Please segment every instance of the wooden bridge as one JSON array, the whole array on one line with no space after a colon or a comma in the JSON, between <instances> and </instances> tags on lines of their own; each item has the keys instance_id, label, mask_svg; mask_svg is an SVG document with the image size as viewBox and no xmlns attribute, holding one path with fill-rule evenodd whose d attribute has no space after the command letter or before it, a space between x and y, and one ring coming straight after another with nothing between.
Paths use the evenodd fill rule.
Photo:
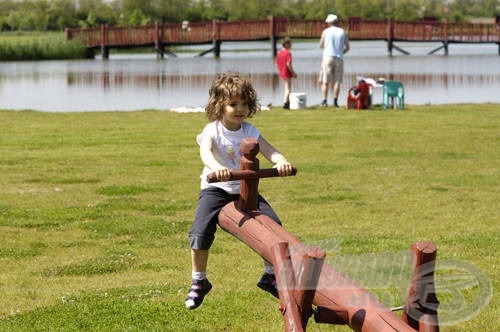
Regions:
<instances>
[{"instance_id":1,"label":"wooden bridge","mask_svg":"<svg viewBox=\"0 0 500 332\"><path fill-rule=\"evenodd\" d=\"M167 49L172 46L183 45L197 45L208 44L212 47L198 55L203 55L213 51L215 57L219 57L222 42L237 41L253 41L270 40L272 56L277 54L277 43L280 38L287 36L297 39L319 39L322 31L326 26L323 20L296 20L271 17L265 20L229 21L196 22L166 23L157 22L153 25L135 26L114 26L102 25L98 27L84 28L66 28L66 39L71 40L81 40L93 56L95 50L100 50L104 59L109 58L109 49L115 49L145 47L154 47L158 57L164 57L165 53L176 56ZM351 18L339 24L348 31L350 40L386 40L389 56L395 50L408 54L405 50L395 45L395 42L435 42L442 43L439 47L428 53L432 54L441 49L448 55L448 45L452 43L494 43L498 45L500 55L500 25L497 21L489 24L459 23L451 23L444 21L399 21L391 19L382 21L366 20L358 18Z\"/></svg>"}]
</instances>

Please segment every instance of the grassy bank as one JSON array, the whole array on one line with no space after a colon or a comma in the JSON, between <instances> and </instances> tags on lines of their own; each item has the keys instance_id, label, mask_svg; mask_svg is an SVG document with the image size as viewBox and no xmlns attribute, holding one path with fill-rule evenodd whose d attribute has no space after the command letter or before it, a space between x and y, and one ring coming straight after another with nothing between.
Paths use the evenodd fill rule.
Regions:
<instances>
[{"instance_id":1,"label":"grassy bank","mask_svg":"<svg viewBox=\"0 0 500 332\"><path fill-rule=\"evenodd\" d=\"M202 307L192 312L184 310L183 301L190 282L190 261L187 234L195 207L201 167L195 137L207 121L202 113L182 114L164 112L52 113L3 111L0 118L0 331L104 331L119 330L142 331L283 331L283 322L277 300L255 287L263 269L261 259L246 246L227 233L219 231L210 257L209 275L214 287ZM252 121L299 169L296 177L261 180L259 188L274 206L286 228L306 243L319 245L327 251L327 262L357 279L390 307L401 305L406 295L410 266L408 250L412 243L422 240L434 241L438 248L437 286L441 321L450 323L440 331L495 331L500 324L499 304L498 211L500 176L499 148L500 112L498 105L410 106L406 111L368 112L322 109L286 112L280 109L260 113ZM316 324L311 320L308 326L309 331L350 331L347 327ZM442 262L453 262L451 272Z\"/></svg>"},{"instance_id":2,"label":"grassy bank","mask_svg":"<svg viewBox=\"0 0 500 332\"><path fill-rule=\"evenodd\" d=\"M65 39L64 33L0 33L0 61L46 60L71 59L86 58L86 49L79 42L73 41L69 41Z\"/></svg>"}]
</instances>

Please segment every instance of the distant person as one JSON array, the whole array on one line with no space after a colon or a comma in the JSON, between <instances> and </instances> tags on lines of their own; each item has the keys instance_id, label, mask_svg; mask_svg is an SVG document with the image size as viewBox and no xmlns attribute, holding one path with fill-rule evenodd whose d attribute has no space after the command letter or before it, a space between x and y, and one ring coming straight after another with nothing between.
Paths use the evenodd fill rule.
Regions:
<instances>
[{"instance_id":1,"label":"distant person","mask_svg":"<svg viewBox=\"0 0 500 332\"><path fill-rule=\"evenodd\" d=\"M323 101L320 106L327 107L327 101L329 84L331 84L334 98L334 106L338 108L338 99L340 90L340 86L343 82L344 66L343 55L349 51L350 47L348 36L344 30L338 26L339 18L333 14L329 14L325 21L328 27L323 30L319 44L323 51L322 61L320 74L320 78Z\"/></svg>"},{"instance_id":2,"label":"distant person","mask_svg":"<svg viewBox=\"0 0 500 332\"><path fill-rule=\"evenodd\" d=\"M282 42L282 49L278 53L276 59L276 64L279 74L279 75L284 82L284 100L283 109L290 109L290 94L292 90L292 79L297 77L292 65L292 54L290 50L292 46L291 38L285 37Z\"/></svg>"},{"instance_id":3,"label":"distant person","mask_svg":"<svg viewBox=\"0 0 500 332\"><path fill-rule=\"evenodd\" d=\"M369 109L371 106L371 84L367 83L363 78L358 83L358 85L350 89L349 89L347 101L347 109L354 108L359 110L364 109Z\"/></svg>"},{"instance_id":4,"label":"distant person","mask_svg":"<svg viewBox=\"0 0 500 332\"><path fill-rule=\"evenodd\" d=\"M246 120L254 115L260 109L256 92L249 81L238 74L230 73L219 75L215 78L209 91L209 101L205 109L209 122L198 136L197 141L200 147L200 156L204 166L201 177L201 181L195 217L189 232L189 239L191 248L192 268L192 284L185 301L186 309L195 309L201 305L206 294L211 290L212 286L208 280L206 273L209 251L214 240L220 211L226 204L239 200L240 181L229 181L231 170L240 170L240 160L241 156L240 145L242 140L249 137L254 138L258 141L261 154L274 165L280 176L291 175L293 168L289 161L264 138L256 127ZM256 286L279 298L273 266L265 261L264 266L264 273ZM262 214L269 216L276 223L281 224L280 220L270 205L263 197L258 195L258 208ZM217 179L223 182L207 183L207 175L215 171Z\"/></svg>"}]
</instances>

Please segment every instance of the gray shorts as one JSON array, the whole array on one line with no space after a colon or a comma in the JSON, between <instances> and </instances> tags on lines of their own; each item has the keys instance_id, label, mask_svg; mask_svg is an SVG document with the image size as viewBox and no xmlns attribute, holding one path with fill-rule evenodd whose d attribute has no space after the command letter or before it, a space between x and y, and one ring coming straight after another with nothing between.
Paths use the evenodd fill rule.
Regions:
<instances>
[{"instance_id":1,"label":"gray shorts","mask_svg":"<svg viewBox=\"0 0 500 332\"><path fill-rule=\"evenodd\" d=\"M219 188L214 187L201 190L199 195L195 217L189 232L189 239L191 248L199 250L208 250L213 243L217 226L219 213L224 206L229 203L239 199L239 194L230 194ZM268 202L263 197L259 195L258 200L258 209L264 214L270 217L277 223L281 225L281 222L276 214Z\"/></svg>"}]
</instances>

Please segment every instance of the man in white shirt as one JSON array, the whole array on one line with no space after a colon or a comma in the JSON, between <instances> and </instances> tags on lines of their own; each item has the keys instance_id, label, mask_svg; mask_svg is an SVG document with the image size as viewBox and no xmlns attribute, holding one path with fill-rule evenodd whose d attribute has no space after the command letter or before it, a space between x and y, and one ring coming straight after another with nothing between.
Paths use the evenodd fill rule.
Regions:
<instances>
[{"instance_id":1,"label":"man in white shirt","mask_svg":"<svg viewBox=\"0 0 500 332\"><path fill-rule=\"evenodd\" d=\"M329 14L325 21L327 23L328 27L323 30L320 40L320 46L323 50L322 62L320 76L320 81L322 84L322 106L327 107L328 85L332 83L332 91L334 98L334 106L338 108L338 98L340 90L340 86L343 81L344 65L343 58L344 54L348 52L350 48L348 36L344 30L338 26L339 18L333 14Z\"/></svg>"}]
</instances>

